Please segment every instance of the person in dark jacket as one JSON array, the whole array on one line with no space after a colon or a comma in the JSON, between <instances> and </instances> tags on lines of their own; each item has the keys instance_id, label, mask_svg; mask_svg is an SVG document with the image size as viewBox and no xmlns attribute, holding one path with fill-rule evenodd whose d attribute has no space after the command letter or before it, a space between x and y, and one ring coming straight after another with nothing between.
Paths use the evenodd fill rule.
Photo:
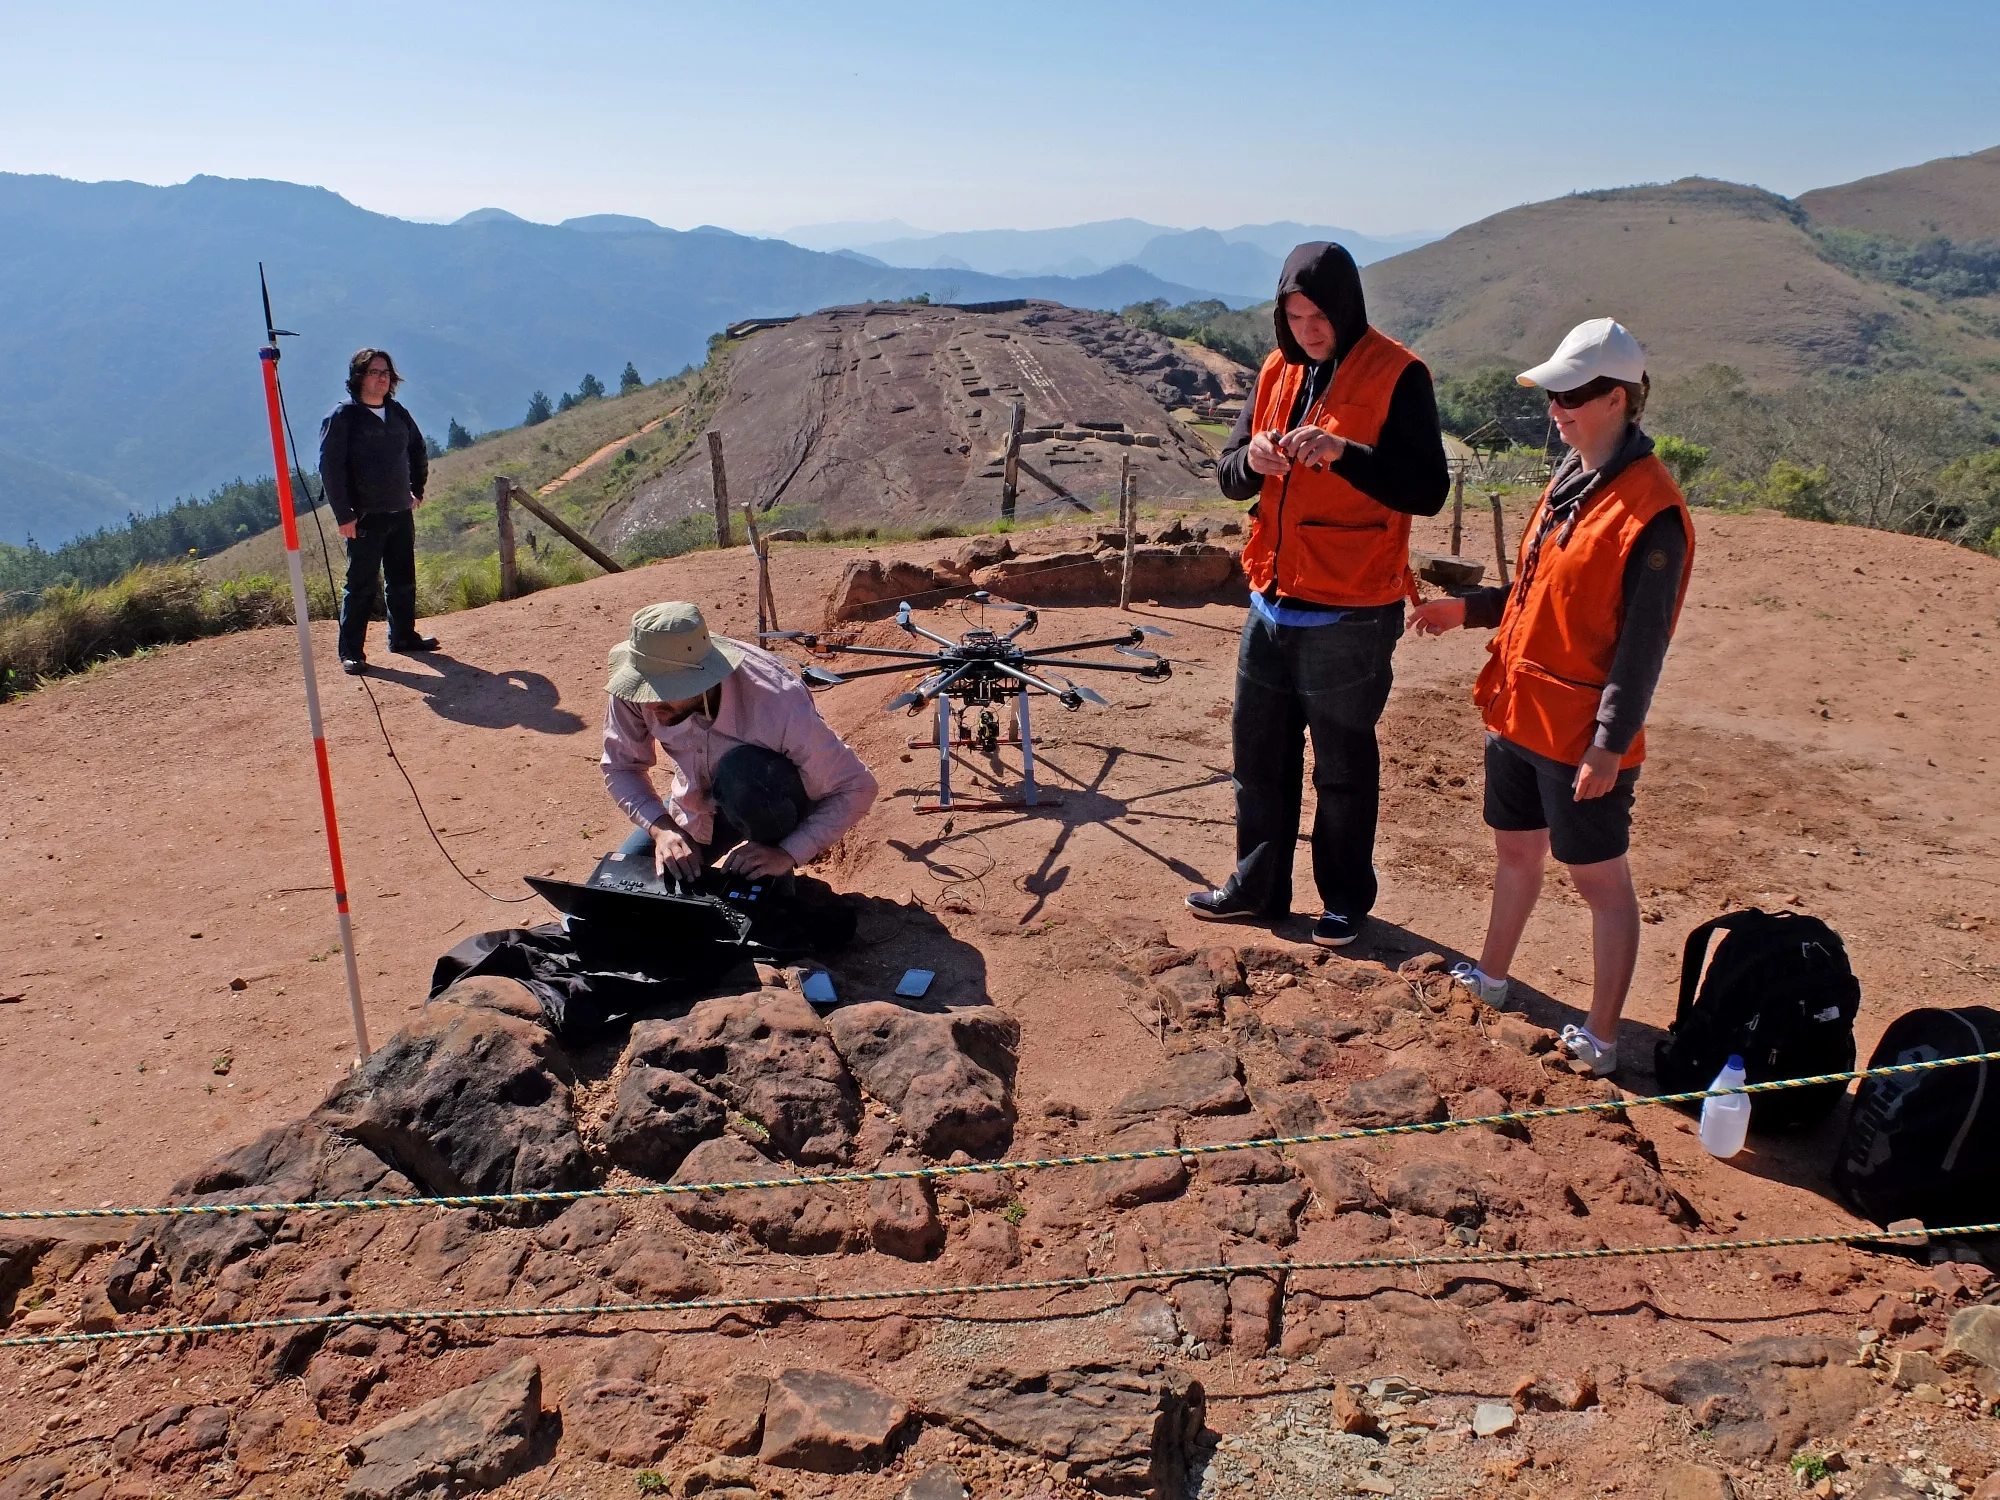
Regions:
<instances>
[{"instance_id":1,"label":"person in dark jacket","mask_svg":"<svg viewBox=\"0 0 2000 1500\"><path fill-rule=\"evenodd\" d=\"M1220 461L1220 488L1227 498L1256 501L1242 561L1251 585L1250 611L1240 645L1232 726L1238 864L1221 888L1189 893L1186 904L1204 919L1282 919L1290 914L1294 852L1303 800L1304 742L1310 734L1314 756L1313 867L1322 910L1311 935L1323 947L1353 942L1377 897L1373 852L1379 801L1378 724L1391 686L1393 656L1413 586L1408 564L1410 517L1440 512L1450 483L1429 371L1411 351L1369 326L1358 271L1345 248L1317 241L1296 247L1283 266L1274 312L1276 343Z\"/></svg>"},{"instance_id":2,"label":"person in dark jacket","mask_svg":"<svg viewBox=\"0 0 2000 1500\"><path fill-rule=\"evenodd\" d=\"M422 503L428 470L427 444L414 419L392 395L402 381L387 350L363 347L351 359L347 387L351 399L337 406L321 424L320 471L324 491L347 547L347 567L338 634L338 652L344 672L357 676L366 669L365 639L380 577L385 577L389 651L399 653L435 650L440 642L417 631L413 510Z\"/></svg>"}]
</instances>

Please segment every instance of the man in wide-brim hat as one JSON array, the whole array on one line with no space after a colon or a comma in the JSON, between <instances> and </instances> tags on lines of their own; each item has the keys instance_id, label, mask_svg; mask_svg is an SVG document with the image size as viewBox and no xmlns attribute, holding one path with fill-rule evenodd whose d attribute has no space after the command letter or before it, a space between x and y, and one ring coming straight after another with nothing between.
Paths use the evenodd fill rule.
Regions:
<instances>
[{"instance_id":1,"label":"man in wide-brim hat","mask_svg":"<svg viewBox=\"0 0 2000 1500\"><path fill-rule=\"evenodd\" d=\"M809 689L780 659L754 646L710 633L699 607L685 601L643 607L634 617L628 639L611 648L602 767L607 789L636 827L619 852L628 856L651 848L659 872L688 880L713 863L745 876L780 876L814 859L860 821L878 794L877 783L855 752L824 722ZM672 785L663 801L649 776L662 749L675 767Z\"/></svg>"}]
</instances>

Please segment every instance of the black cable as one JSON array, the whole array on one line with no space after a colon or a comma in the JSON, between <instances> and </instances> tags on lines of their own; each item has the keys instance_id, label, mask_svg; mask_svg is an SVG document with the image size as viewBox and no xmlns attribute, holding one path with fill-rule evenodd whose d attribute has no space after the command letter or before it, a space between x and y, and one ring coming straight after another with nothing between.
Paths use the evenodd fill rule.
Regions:
<instances>
[{"instance_id":1,"label":"black cable","mask_svg":"<svg viewBox=\"0 0 2000 1500\"><path fill-rule=\"evenodd\" d=\"M524 896L506 897L496 895L463 869L445 845L428 814L415 783L396 750L379 702L364 674L359 679L375 717L386 751L405 783L422 821L434 844L452 870L463 881L491 901L502 904L518 904L538 899L538 893L531 891ZM280 378L277 382L280 410L290 448L296 481L306 497L321 546L322 561L331 597L337 609L340 594L331 569L329 545L320 514L325 495L314 496L299 459L299 448L292 428Z\"/></svg>"}]
</instances>

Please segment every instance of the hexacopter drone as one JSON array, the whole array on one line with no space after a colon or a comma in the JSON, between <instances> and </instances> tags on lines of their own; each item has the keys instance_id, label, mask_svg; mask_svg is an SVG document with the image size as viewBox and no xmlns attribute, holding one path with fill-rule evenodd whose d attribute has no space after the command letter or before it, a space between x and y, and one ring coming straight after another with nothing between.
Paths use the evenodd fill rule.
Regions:
<instances>
[{"instance_id":1,"label":"hexacopter drone","mask_svg":"<svg viewBox=\"0 0 2000 1500\"><path fill-rule=\"evenodd\" d=\"M895 658L884 665L837 672L810 665L800 673L810 687L830 687L855 678L909 671L925 664L932 669L918 684L890 701L887 711L902 709L914 717L934 701L937 706L936 747L940 755L938 800L917 805L920 812L1004 805L990 802L953 802L950 784L951 750L964 745L989 754L997 753L1002 736L996 709L1011 700L1015 706L1015 729L1023 760L1022 804L1038 805L1028 699L1039 691L1073 712L1087 702L1106 705L1102 695L1047 669L1056 668L1124 672L1155 682L1171 676L1171 662L1141 646L1147 636L1169 637L1171 633L1153 626L1134 625L1119 635L1036 648L1015 644L1039 624L1036 609L995 601L983 590L969 596L975 605L1023 614L1022 622L1004 634L984 626L969 630L956 642L915 624L909 602L899 603L895 621L906 633L935 644L935 651L846 645L825 647L826 651ZM1143 661L1138 665L1071 659L1064 654L1106 648ZM809 648L821 648L818 634L805 632L767 632L765 638L797 640ZM968 731L965 716L976 709L979 717ZM959 704L955 734L952 704ZM931 741L912 741L912 746L930 747Z\"/></svg>"}]
</instances>

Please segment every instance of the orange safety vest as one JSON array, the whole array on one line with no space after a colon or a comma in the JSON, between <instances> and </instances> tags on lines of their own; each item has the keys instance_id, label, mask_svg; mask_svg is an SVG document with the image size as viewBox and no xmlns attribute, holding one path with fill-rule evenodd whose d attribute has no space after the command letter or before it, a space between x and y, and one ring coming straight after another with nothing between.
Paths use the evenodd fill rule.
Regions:
<instances>
[{"instance_id":1,"label":"orange safety vest","mask_svg":"<svg viewBox=\"0 0 2000 1500\"><path fill-rule=\"evenodd\" d=\"M1593 743L1601 694L1611 670L1623 613L1623 577L1627 560L1645 526L1666 509L1678 509L1688 540L1675 607L1676 623L1694 562L1694 532L1684 499L1662 462L1650 455L1626 468L1588 500L1565 542L1559 527L1547 537L1530 567L1529 548L1540 527L1548 499L1546 488L1522 535L1515 582L1473 694L1487 727L1511 742L1563 764L1576 765ZM1621 768L1637 767L1644 759L1643 729L1621 761Z\"/></svg>"},{"instance_id":2,"label":"orange safety vest","mask_svg":"<svg viewBox=\"0 0 2000 1500\"><path fill-rule=\"evenodd\" d=\"M1253 589L1264 594L1275 582L1279 595L1327 605L1358 608L1387 604L1414 591L1408 563L1410 517L1373 499L1333 472L1295 465L1286 476L1266 476L1241 561ZM1370 447L1377 442L1398 380L1417 356L1371 326L1339 362L1331 384L1299 421ZM1285 431L1306 370L1273 350L1260 371L1253 412L1253 431Z\"/></svg>"}]
</instances>

